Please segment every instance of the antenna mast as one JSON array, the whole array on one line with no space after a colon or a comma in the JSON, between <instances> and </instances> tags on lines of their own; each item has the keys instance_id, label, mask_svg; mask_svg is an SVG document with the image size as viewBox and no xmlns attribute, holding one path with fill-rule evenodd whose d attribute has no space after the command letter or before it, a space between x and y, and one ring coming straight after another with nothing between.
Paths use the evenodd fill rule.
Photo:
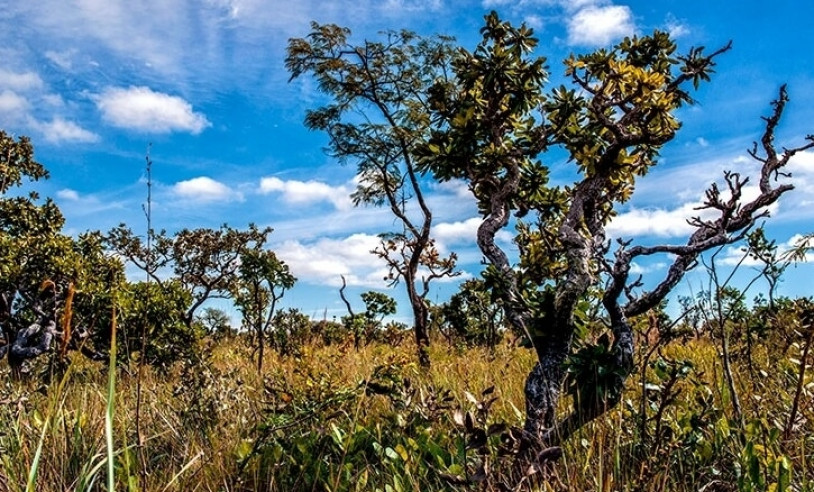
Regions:
<instances>
[{"instance_id":1,"label":"antenna mast","mask_svg":"<svg viewBox=\"0 0 814 492\"><path fill-rule=\"evenodd\" d=\"M147 221L147 247L148 251L151 251L153 231L152 226L152 216L151 211L152 197L151 199L152 191L152 176L151 178L152 162L150 156L150 152L152 143L148 143L147 150L145 158L146 162L147 184L147 200L145 213Z\"/></svg>"}]
</instances>

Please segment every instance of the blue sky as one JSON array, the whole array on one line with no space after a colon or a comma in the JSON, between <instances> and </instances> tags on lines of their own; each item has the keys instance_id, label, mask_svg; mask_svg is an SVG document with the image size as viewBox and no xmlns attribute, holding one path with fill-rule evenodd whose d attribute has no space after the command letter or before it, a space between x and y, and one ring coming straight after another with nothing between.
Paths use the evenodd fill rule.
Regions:
<instances>
[{"instance_id":1,"label":"blue sky","mask_svg":"<svg viewBox=\"0 0 814 492\"><path fill-rule=\"evenodd\" d=\"M449 34L470 50L477 43L484 13L494 8L506 19L532 25L541 41L538 52L550 61L552 85L561 82L563 57L610 45L627 35L669 30L683 51L700 44L712 50L733 40L733 50L719 58L718 73L695 96L699 103L679 114L685 127L665 151L658 167L637 186L637 194L609 227L615 237L641 237L644 242L683 242L705 187L731 168L747 174L757 169L745 153L762 129L762 120L781 83L788 83L791 101L777 138L780 145L800 145L805 134L814 132L814 31L810 27L814 2L785 0L730 2L564 0L299 0L282 3L278 0L40 0L7 2L0 11L0 126L11 134L32 136L38 158L51 172L53 178L37 187L62 207L70 234L90 229L108 230L123 221L143 235L146 227L142 206L146 198L145 154L150 143L154 183L153 226L173 231L183 227L246 227L250 222L273 227L272 247L300 280L284 302L316 317L345 314L337 289L344 273L356 294L371 289L385 289L383 264L367 252L378 244L376 234L393 229L393 220L385 210L352 207L347 195L353 188L354 166L342 166L324 154L325 135L307 131L302 123L305 112L323 100L306 77L289 84L283 61L286 40L307 34L310 21L350 26L357 41L375 37L380 30L408 28L422 34ZM478 274L482 266L473 236L478 223L476 209L464 186L454 183L428 188L435 213L435 234L443 250L459 252L462 278ZM773 211L768 234L782 244L814 229L814 152L798 155L791 166L797 188ZM811 265L801 265L789 274L781 292L792 295L810 295ZM570 167L558 154L543 158L552 166L555 180L567 181ZM637 266L648 278L658 278L669 258ZM431 292L431 301L444 301L456 287L448 283ZM408 306L401 288L388 292L400 302L400 316L408 320ZM702 277L695 274L682 288L698 291ZM735 249L722 253L724 263L738 256Z\"/></svg>"}]
</instances>

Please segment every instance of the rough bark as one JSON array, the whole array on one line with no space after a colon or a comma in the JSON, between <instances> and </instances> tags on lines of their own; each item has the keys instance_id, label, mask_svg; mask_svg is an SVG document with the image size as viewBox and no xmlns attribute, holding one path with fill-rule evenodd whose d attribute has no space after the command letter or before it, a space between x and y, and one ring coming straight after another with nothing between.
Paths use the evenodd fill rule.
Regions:
<instances>
[{"instance_id":1,"label":"rough bark","mask_svg":"<svg viewBox=\"0 0 814 492\"><path fill-rule=\"evenodd\" d=\"M38 315L37 321L18 331L9 345L8 356L8 361L14 377L21 377L23 363L27 360L38 357L51 350L53 342L59 335L56 322L56 308L44 310L37 307Z\"/></svg>"},{"instance_id":2,"label":"rough bark","mask_svg":"<svg viewBox=\"0 0 814 492\"><path fill-rule=\"evenodd\" d=\"M429 352L430 340L428 332L428 325L429 311L423 298L415 294L410 296L410 300L414 315L414 331L417 348L418 361L420 366L424 368L430 368L430 363Z\"/></svg>"},{"instance_id":3,"label":"rough bark","mask_svg":"<svg viewBox=\"0 0 814 492\"><path fill-rule=\"evenodd\" d=\"M506 317L517 327L525 330L529 323L548 322L532 340L539 359L526 380L525 390L527 415L524 429L538 441L537 447L556 446L582 427L618 404L626 378L634 369L634 338L629 318L653 308L667 296L689 270L695 266L701 254L714 248L741 240L758 219L766 215L765 209L794 187L790 184L773 184L794 153L814 147L814 137L808 136L806 145L778 152L774 148L774 132L783 110L787 98L784 86L774 104L774 112L767 119L766 131L761 139L763 155L758 155L757 146L749 153L762 164L759 196L748 202L742 202L742 191L748 180L735 173L726 173L724 177L729 193L725 198L714 183L709 189L704 207L718 211L718 218L706 221L696 218L689 222L697 228L685 245L630 246L622 241L612 262L604 259L609 247L605 244L605 218L602 214L603 189L607 189L607 177L600 172L575 186L570 206L558 231L568 269L562 281L557 283L553 311L543 318L517 303L516 276L505 254L494 242L495 233L508 224L510 187L493 197L489 214L484 220L478 232L478 243L483 253L508 282ZM558 420L556 414L564 376L563 364L571 349L576 305L591 285L596 285L599 272L597 263L608 278L602 299L613 340L611 347L615 369L604 401L574 406L570 413ZM634 288L641 287L637 279L630 280L630 267L635 258L654 254L671 254L675 257L664 278L651 289L634 296Z\"/></svg>"}]
</instances>

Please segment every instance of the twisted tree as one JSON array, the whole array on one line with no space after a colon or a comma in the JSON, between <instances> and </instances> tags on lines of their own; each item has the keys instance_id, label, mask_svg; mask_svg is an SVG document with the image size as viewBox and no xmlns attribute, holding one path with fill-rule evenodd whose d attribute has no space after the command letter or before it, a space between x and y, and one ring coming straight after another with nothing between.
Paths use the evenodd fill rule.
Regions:
<instances>
[{"instance_id":1,"label":"twisted tree","mask_svg":"<svg viewBox=\"0 0 814 492\"><path fill-rule=\"evenodd\" d=\"M794 186L779 180L792 155L814 146L812 135L803 145L778 151L773 140L788 97L782 86L759 143L748 153L761 164L758 196L745 201L743 190L749 179L731 171L723 175L725 190L713 183L707 191L703 208L713 212L713 217L691 219L694 231L683 245L633 246L631 241L619 239L614 252L605 230L618 205L631 198L636 182L656 165L660 149L674 138L680 126L675 110L693 102L688 91L709 79L718 56L730 49L730 44L708 55L699 47L679 56L669 35L658 31L648 36L627 38L611 49L568 58L565 62L570 88L562 86L546 94L542 89L547 76L544 59L530 56L537 44L531 29L501 21L494 12L487 16L482 40L473 53L462 49L453 63L453 77L435 84L431 101L436 130L423 151L422 167L441 179L464 179L480 205L483 220L477 234L478 245L491 266L486 278L500 296L509 322L528 337L539 359L526 380L526 438L533 448L554 446L619 402L624 382L633 369L634 339L629 319L657 306L707 250L740 241L770 206ZM610 335L606 344L575 355L574 338L582 303L590 293L599 293ZM575 399L570 413L558 419L557 410L565 376L567 357L600 353L592 368L601 365L603 370L577 376L569 387ZM555 146L566 150L579 178L570 186L556 187L548 185L548 167L537 158ZM634 259L659 254L673 257L664 278L649 288L630 275ZM509 225L512 214L533 219L518 224L519 265L514 266L495 240L496 233Z\"/></svg>"}]
</instances>

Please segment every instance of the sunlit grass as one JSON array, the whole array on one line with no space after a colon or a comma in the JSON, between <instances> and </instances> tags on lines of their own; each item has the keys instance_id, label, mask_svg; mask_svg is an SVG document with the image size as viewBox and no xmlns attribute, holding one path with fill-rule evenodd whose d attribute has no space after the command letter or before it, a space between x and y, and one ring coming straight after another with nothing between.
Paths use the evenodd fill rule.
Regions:
<instances>
[{"instance_id":1,"label":"sunlit grass","mask_svg":"<svg viewBox=\"0 0 814 492\"><path fill-rule=\"evenodd\" d=\"M109 401L107 391L114 389L108 367L77 358L62 383L44 387L33 381L6 382L1 389L0 490L72 491L77 490L208 491L288 490L292 487L323 490L427 490L454 489L438 478L437 472L462 471L477 456L458 447L461 436L448 411L410 428L417 413L390 397L366 390L366 383L376 378L377 368L388 367L397 372L394 381L416 390L413 401L449 389L453 407L472 408L465 394L480 395L485 388L496 387L489 420L521 426L524 409L523 384L535 358L530 351L504 344L492 350L483 348L458 349L438 342L431 348L432 370L426 375L418 367L411 344L395 347L373 344L357 352L347 347L303 347L298 356L283 357L269 353L259 376L249 348L237 338L220 344L212 343L204 366L145 368L142 378L143 402L141 420L145 438L146 473L140 475L134 452L136 373L121 365L115 372L115 398ZM677 399L661 416L673 434L652 457L638 449L637 412L641 391L638 373L630 377L624 403L589 425L566 444L564 458L555 466L546 484L537 482L538 490L594 490L691 491L723 478L732 485L732 472L719 468L744 461L744 433L735 433L716 347L706 339L666 345L660 355L671 360L692 360L692 376L677 383ZM751 367L743 358L735 360L736 378L747 421L764 421L769 429L783 426L794 382L793 355L771 354L760 347L752 355ZM798 485L814 479L814 416L809 395L798 426L788 441L758 444L788 457ZM683 449L695 424L706 444L695 444L695 451ZM312 402L320 417L310 420L306 411ZM814 395L814 383L808 373L806 391ZM277 425L282 429L266 436L262 429ZM311 449L276 448L277 442ZM699 422L691 423L686 415L698 415ZM104 484L107 471L114 484ZM303 456L310 456L313 463L302 463ZM286 424L289 417L303 421ZM318 407L320 398L330 405ZM420 446L440 446L432 451Z\"/></svg>"}]
</instances>

